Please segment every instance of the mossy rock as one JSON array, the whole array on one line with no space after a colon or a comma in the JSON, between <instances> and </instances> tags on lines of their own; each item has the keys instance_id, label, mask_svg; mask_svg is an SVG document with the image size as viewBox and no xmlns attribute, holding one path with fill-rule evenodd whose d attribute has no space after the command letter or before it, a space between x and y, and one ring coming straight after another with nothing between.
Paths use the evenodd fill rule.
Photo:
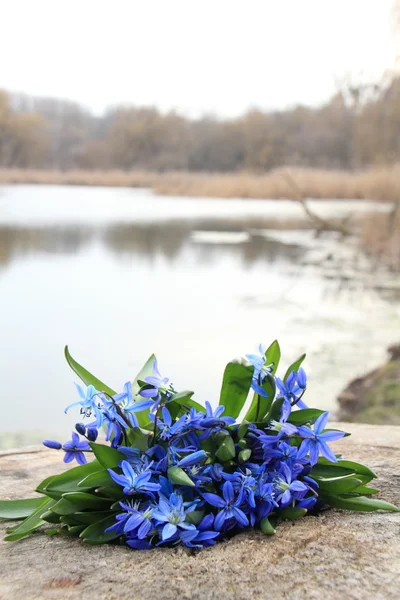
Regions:
<instances>
[{"instance_id":1,"label":"mossy rock","mask_svg":"<svg viewBox=\"0 0 400 600\"><path fill-rule=\"evenodd\" d=\"M355 421L374 424L383 424L400 425L400 360L396 358L379 368L362 377L355 379L340 395L338 399L340 407L339 418L346 421Z\"/></svg>"}]
</instances>

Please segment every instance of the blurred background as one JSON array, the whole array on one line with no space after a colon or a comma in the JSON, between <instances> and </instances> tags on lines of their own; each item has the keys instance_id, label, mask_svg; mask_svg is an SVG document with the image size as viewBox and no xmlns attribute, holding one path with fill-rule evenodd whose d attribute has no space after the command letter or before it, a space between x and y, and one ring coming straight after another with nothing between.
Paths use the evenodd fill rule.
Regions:
<instances>
[{"instance_id":1,"label":"blurred background","mask_svg":"<svg viewBox=\"0 0 400 600\"><path fill-rule=\"evenodd\" d=\"M0 318L1 394L0 449L37 443L45 437L66 439L80 413L63 413L64 406L76 400L75 377L63 359L63 346L68 343L73 357L117 390L134 377L149 354L156 351L162 374L170 377L177 389L195 389L197 401L216 404L225 363L279 338L285 367L306 350L309 381L308 404L329 410L338 418L377 423L400 423L400 2L391 0L201 0L96 1L5 0L1 3L0 72Z\"/></svg>"}]
</instances>

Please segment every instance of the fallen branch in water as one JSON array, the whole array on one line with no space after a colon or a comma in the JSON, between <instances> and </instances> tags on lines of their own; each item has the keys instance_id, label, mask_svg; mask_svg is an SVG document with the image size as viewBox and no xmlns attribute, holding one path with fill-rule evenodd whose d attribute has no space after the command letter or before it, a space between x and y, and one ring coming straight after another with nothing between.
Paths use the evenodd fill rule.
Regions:
<instances>
[{"instance_id":1,"label":"fallen branch in water","mask_svg":"<svg viewBox=\"0 0 400 600\"><path fill-rule=\"evenodd\" d=\"M323 218L310 209L305 195L298 184L292 176L287 170L282 171L282 176L294 192L293 200L299 202L307 216L315 223L318 236L322 231L335 231L340 233L344 236L351 235L351 231L347 224L352 215L348 215L338 222L334 222Z\"/></svg>"}]
</instances>

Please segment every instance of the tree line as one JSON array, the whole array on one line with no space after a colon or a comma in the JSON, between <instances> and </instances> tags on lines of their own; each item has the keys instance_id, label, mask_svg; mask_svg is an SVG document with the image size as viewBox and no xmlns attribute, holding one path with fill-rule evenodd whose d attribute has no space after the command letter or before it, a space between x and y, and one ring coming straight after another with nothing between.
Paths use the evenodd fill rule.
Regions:
<instances>
[{"instance_id":1,"label":"tree line","mask_svg":"<svg viewBox=\"0 0 400 600\"><path fill-rule=\"evenodd\" d=\"M109 169L163 171L231 172L244 170L264 172L283 165L351 170L367 167L392 164L400 161L400 78L395 78L384 88L364 90L352 88L339 92L325 104L317 108L298 106L282 111L266 112L252 109L239 118L221 120L208 115L196 120L186 118L176 112L162 113L155 108L147 107L122 106L111 108L102 116L95 116L77 103L62 100L32 97L0 90L0 168L27 168L104 170Z\"/></svg>"}]
</instances>

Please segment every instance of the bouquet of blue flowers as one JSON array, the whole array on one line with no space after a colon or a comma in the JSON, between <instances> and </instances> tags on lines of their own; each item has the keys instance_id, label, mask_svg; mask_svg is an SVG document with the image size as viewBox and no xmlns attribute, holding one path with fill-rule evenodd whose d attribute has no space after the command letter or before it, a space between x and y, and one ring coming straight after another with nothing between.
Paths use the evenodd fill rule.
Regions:
<instances>
[{"instance_id":1,"label":"bouquet of blue flowers","mask_svg":"<svg viewBox=\"0 0 400 600\"><path fill-rule=\"evenodd\" d=\"M122 392L117 393L91 374L72 358L67 347L65 352L68 363L87 387L76 386L80 399L65 410L79 405L82 422L76 424L71 440L63 444L53 440L45 440L44 445L64 452L64 463L76 461L78 466L44 480L36 489L40 496L32 499L0 502L0 518L24 520L7 531L6 541L21 539L46 523L51 524L46 533L79 537L89 544L124 543L135 549L146 549L161 545L183 545L192 548L210 546L246 528L256 528L271 536L282 519L295 519L333 507L357 511L398 510L394 505L371 497L379 491L366 485L377 475L368 467L335 454L328 444L349 434L327 427L328 413L303 404L308 380L302 366L304 354L290 366L282 379L276 376L280 358L280 346L275 340L264 353L260 345L260 354L229 362L224 371L219 404L214 410L208 401L204 407L192 399L193 391L176 391L168 379L160 375L155 355L151 356L133 382L126 383ZM237 420L247 405L248 409L241 421Z\"/></svg>"}]
</instances>

